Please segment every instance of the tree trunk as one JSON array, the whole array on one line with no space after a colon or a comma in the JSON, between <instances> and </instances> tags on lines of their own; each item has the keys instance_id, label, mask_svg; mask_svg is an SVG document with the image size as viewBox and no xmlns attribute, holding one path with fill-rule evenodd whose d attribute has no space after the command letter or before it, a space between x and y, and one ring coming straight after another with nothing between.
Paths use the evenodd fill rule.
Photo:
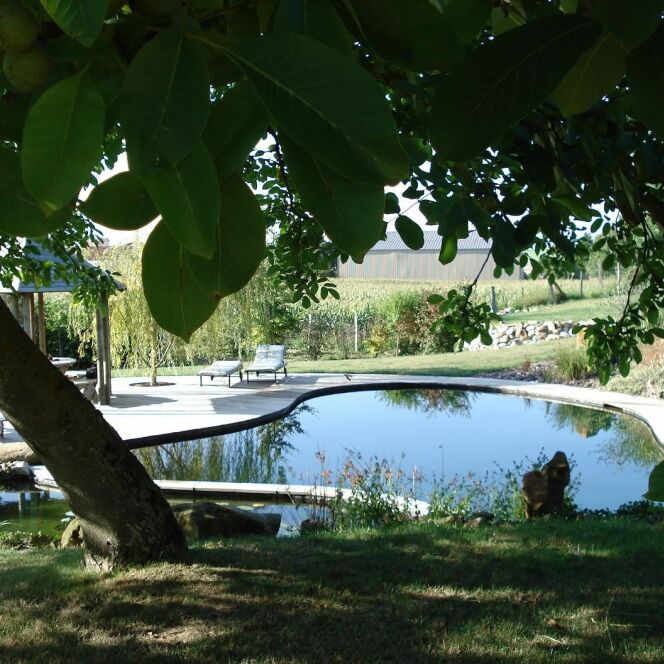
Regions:
<instances>
[{"instance_id":1,"label":"tree trunk","mask_svg":"<svg viewBox=\"0 0 664 664\"><path fill-rule=\"evenodd\" d=\"M184 536L168 504L160 491L114 429L106 423L101 414L61 372L51 364L21 329L4 303L0 301L0 408L35 453L47 467L65 495L72 510L81 520L86 548L86 565L99 571L164 559L179 559L187 551Z\"/></svg>"},{"instance_id":2,"label":"tree trunk","mask_svg":"<svg viewBox=\"0 0 664 664\"><path fill-rule=\"evenodd\" d=\"M150 347L150 383L151 387L157 386L158 355L158 332L156 324L152 324L151 328Z\"/></svg>"}]
</instances>

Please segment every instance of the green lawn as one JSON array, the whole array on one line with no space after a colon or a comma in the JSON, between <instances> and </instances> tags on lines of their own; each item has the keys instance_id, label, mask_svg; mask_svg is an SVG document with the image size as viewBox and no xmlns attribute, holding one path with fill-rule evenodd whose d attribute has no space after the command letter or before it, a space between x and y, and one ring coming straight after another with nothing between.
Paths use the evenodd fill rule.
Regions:
<instances>
[{"instance_id":1,"label":"green lawn","mask_svg":"<svg viewBox=\"0 0 664 664\"><path fill-rule=\"evenodd\" d=\"M0 660L4 662L232 662L289 663L328 662L504 662L662 662L664 655L664 527L624 520L584 522L543 521L470 530L459 526L411 525L399 529L312 538L229 540L193 549L188 564L163 564L98 577L82 570L79 551L0 552Z\"/></svg>"},{"instance_id":2,"label":"green lawn","mask_svg":"<svg viewBox=\"0 0 664 664\"><path fill-rule=\"evenodd\" d=\"M514 346L509 348L472 352L409 356L383 356L375 358L366 358L343 360L321 360L317 361L295 360L289 361L289 372L376 373L457 376L469 376L489 371L522 366L524 363L552 359L562 349L574 348L575 339L561 340L530 345Z\"/></svg>"},{"instance_id":3,"label":"green lawn","mask_svg":"<svg viewBox=\"0 0 664 664\"><path fill-rule=\"evenodd\" d=\"M292 373L381 373L456 376L468 376L489 371L521 366L525 363L554 358L558 351L575 347L574 338L536 344L519 346L497 350L429 355L401 356L382 356L374 358L363 358L343 360L327 360L323 359L315 361L292 359L288 359L288 370ZM203 367L197 366L159 368L159 376L177 375L194 375ZM145 375L139 370L114 370L113 376L128 376Z\"/></svg>"},{"instance_id":4,"label":"green lawn","mask_svg":"<svg viewBox=\"0 0 664 664\"><path fill-rule=\"evenodd\" d=\"M600 298L589 298L572 300L556 305L543 305L532 307L527 311L521 311L503 316L503 320L507 322L518 322L531 320L542 321L552 320L559 321L573 320L575 322L584 321L596 317L604 317L610 314L615 316L619 314L624 303L624 297L604 297Z\"/></svg>"}]
</instances>

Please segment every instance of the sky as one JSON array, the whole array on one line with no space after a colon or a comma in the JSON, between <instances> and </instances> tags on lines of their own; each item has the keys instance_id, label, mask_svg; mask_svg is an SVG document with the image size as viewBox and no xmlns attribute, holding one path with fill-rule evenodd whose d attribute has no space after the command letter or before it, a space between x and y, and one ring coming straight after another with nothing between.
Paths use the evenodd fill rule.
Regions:
<instances>
[{"instance_id":1,"label":"sky","mask_svg":"<svg viewBox=\"0 0 664 664\"><path fill-rule=\"evenodd\" d=\"M111 245L123 244L131 242L138 237L142 242L146 239L156 224L156 221L137 231L117 231L96 225ZM397 186L386 188L386 192L395 192L400 200L400 205L403 212L414 221L426 229L426 220L419 210L419 206L412 200L403 198L401 194L408 186L401 183ZM118 173L128 170L126 153L122 153L118 159L113 169L107 169L97 178L100 183ZM397 215L387 215L388 230L394 230L394 225ZM81 199L85 200L93 188L89 187L81 193ZM405 212L412 205L414 206Z\"/></svg>"}]
</instances>

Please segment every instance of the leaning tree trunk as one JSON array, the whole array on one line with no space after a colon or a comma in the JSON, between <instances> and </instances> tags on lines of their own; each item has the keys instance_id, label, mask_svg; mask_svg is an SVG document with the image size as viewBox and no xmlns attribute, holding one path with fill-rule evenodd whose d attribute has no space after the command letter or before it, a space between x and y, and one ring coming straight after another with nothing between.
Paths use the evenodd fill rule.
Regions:
<instances>
[{"instance_id":1,"label":"leaning tree trunk","mask_svg":"<svg viewBox=\"0 0 664 664\"><path fill-rule=\"evenodd\" d=\"M101 414L59 370L51 364L22 330L4 303L0 301L0 408L51 473L82 523L87 566L100 570L164 559L177 559L187 551L184 537L166 500L134 455L129 451L118 434L103 418Z\"/></svg>"}]
</instances>

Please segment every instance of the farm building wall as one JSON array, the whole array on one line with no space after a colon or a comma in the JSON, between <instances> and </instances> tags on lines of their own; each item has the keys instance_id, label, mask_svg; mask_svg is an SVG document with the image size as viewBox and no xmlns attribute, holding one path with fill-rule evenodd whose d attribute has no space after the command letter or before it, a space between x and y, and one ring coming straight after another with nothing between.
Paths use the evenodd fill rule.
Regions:
<instances>
[{"instance_id":1,"label":"farm building wall","mask_svg":"<svg viewBox=\"0 0 664 664\"><path fill-rule=\"evenodd\" d=\"M475 279L486 257L486 251L468 250L460 250L452 264L442 265L438 260L438 251L427 251L421 250L416 252L406 251L389 251L369 252L365 257L363 263L358 264L349 259L346 263L337 262L337 276L347 278L401 280L428 280L463 281ZM494 257L490 257L479 280L492 280L495 267ZM522 278L522 271L517 267L511 276L503 274L502 279L509 280L518 280Z\"/></svg>"}]
</instances>

